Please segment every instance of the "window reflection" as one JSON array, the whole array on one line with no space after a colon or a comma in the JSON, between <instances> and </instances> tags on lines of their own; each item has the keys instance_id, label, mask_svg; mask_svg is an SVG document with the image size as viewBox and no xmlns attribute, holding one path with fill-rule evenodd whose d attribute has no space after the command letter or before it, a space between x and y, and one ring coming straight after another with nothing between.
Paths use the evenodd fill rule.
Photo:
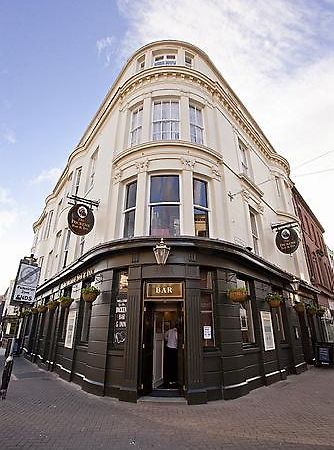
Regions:
<instances>
[{"instance_id":1,"label":"window reflection","mask_svg":"<svg viewBox=\"0 0 334 450\"><path fill-rule=\"evenodd\" d=\"M151 219L150 224L150 235L163 237L178 236L180 233L180 218L179 203L180 199L179 190L179 177L174 175L164 175L162 176L155 176L151 177L150 206L150 215Z\"/></svg>"}]
</instances>

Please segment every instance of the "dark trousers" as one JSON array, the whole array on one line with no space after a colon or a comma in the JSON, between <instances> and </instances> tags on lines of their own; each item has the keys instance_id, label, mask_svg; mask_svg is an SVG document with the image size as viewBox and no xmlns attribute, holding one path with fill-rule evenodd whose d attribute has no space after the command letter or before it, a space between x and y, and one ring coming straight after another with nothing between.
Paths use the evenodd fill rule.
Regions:
<instances>
[{"instance_id":1,"label":"dark trousers","mask_svg":"<svg viewBox=\"0 0 334 450\"><path fill-rule=\"evenodd\" d=\"M166 346L166 372L165 370L166 378L166 383L178 382L177 381L177 356L178 350L173 348L170 348Z\"/></svg>"}]
</instances>

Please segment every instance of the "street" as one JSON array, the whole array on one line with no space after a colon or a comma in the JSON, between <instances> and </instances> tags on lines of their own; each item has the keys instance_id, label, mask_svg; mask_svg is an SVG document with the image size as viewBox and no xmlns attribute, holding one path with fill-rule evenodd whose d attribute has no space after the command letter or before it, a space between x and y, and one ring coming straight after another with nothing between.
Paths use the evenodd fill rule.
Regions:
<instances>
[{"instance_id":1,"label":"street","mask_svg":"<svg viewBox=\"0 0 334 450\"><path fill-rule=\"evenodd\" d=\"M334 368L313 368L298 376L289 376L287 380L252 391L249 395L235 400L211 402L205 405L189 406L181 402L157 402L146 401L135 404L126 403L107 397L97 397L86 393L74 384L63 381L56 375L42 370L23 358L15 358L13 373L6 400L0 402L1 450L16 449L93 449L142 450L155 449L168 450L188 449L209 450L220 449L251 450L256 449L271 450L278 449L311 450L334 449ZM1 349L0 366L3 370L3 349Z\"/></svg>"}]
</instances>

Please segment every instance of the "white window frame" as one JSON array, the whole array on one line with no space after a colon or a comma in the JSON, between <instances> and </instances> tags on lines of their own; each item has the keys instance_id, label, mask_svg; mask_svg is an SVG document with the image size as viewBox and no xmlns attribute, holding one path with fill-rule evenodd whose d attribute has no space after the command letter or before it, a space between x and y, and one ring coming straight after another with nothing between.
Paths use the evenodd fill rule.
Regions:
<instances>
[{"instance_id":1,"label":"white window frame","mask_svg":"<svg viewBox=\"0 0 334 450\"><path fill-rule=\"evenodd\" d=\"M189 114L190 132L190 136L191 142L198 144L202 144L203 146L204 141L204 137L203 114L203 108L196 105L190 102L189 107ZM192 116L191 111L193 108L194 112L195 121L192 121Z\"/></svg>"},{"instance_id":2,"label":"white window frame","mask_svg":"<svg viewBox=\"0 0 334 450\"><path fill-rule=\"evenodd\" d=\"M78 167L75 171L75 175L73 179L72 189L71 190L71 194L76 196L78 194L80 186L81 177L82 171L82 167Z\"/></svg>"},{"instance_id":3,"label":"white window frame","mask_svg":"<svg viewBox=\"0 0 334 450\"><path fill-rule=\"evenodd\" d=\"M143 103L136 108L132 110L131 117L130 139L130 145L131 147L139 144L142 142L142 137L143 115Z\"/></svg>"},{"instance_id":4,"label":"white window frame","mask_svg":"<svg viewBox=\"0 0 334 450\"><path fill-rule=\"evenodd\" d=\"M193 66L194 56L189 53L185 52L184 63L184 65L188 68L192 68Z\"/></svg>"},{"instance_id":5,"label":"white window frame","mask_svg":"<svg viewBox=\"0 0 334 450\"><path fill-rule=\"evenodd\" d=\"M129 237L133 237L135 230L134 228L133 233L133 235L131 236L125 236L124 231L125 233L125 218L127 214L133 211L135 212L134 221L135 221L136 212L137 198L137 190L138 186L136 178L135 180L129 181L125 186L124 195L124 199L123 218L123 237L125 238ZM126 208L126 204L128 195L129 186L135 183L136 185L136 200L135 205L128 208Z\"/></svg>"},{"instance_id":6,"label":"white window frame","mask_svg":"<svg viewBox=\"0 0 334 450\"><path fill-rule=\"evenodd\" d=\"M153 65L154 67L163 66L172 66L176 65L177 58L177 54L172 52L167 52L163 54L158 54L153 56Z\"/></svg>"},{"instance_id":7,"label":"white window frame","mask_svg":"<svg viewBox=\"0 0 334 450\"><path fill-rule=\"evenodd\" d=\"M178 206L179 210L179 234L175 236L182 236L182 212L181 208L182 202L182 183L181 174L177 173L156 173L152 174L148 177L149 186L148 193L148 203L147 201L148 208L148 212L147 217L149 218L148 222L148 226L147 235L150 236L155 236L151 234L151 223L152 219L151 215L152 211L152 207L157 206ZM151 192L151 177L161 177L164 176L177 176L179 185L179 202L150 202Z\"/></svg>"},{"instance_id":8,"label":"white window frame","mask_svg":"<svg viewBox=\"0 0 334 450\"><path fill-rule=\"evenodd\" d=\"M137 59L137 72L141 71L145 69L145 55L143 55Z\"/></svg>"},{"instance_id":9,"label":"white window frame","mask_svg":"<svg viewBox=\"0 0 334 450\"><path fill-rule=\"evenodd\" d=\"M250 206L249 209L250 227L251 231L253 248L254 253L258 255L260 254L260 247L259 243L260 239L259 233L258 218L258 213L252 209Z\"/></svg>"},{"instance_id":10,"label":"white window frame","mask_svg":"<svg viewBox=\"0 0 334 450\"><path fill-rule=\"evenodd\" d=\"M65 229L63 241L62 261L62 268L65 268L67 264L68 255L69 251L69 247L70 241L71 232L69 229Z\"/></svg>"},{"instance_id":11,"label":"white window frame","mask_svg":"<svg viewBox=\"0 0 334 450\"><path fill-rule=\"evenodd\" d=\"M48 239L48 238L50 234L51 225L53 216L53 210L50 210L47 215L46 220L45 227L43 235L43 239Z\"/></svg>"},{"instance_id":12,"label":"white window frame","mask_svg":"<svg viewBox=\"0 0 334 450\"><path fill-rule=\"evenodd\" d=\"M88 176L88 183L87 190L89 190L94 184L95 175L96 171L96 166L98 155L98 153L99 149L97 148L92 155L90 159L89 173Z\"/></svg>"},{"instance_id":13,"label":"white window frame","mask_svg":"<svg viewBox=\"0 0 334 450\"><path fill-rule=\"evenodd\" d=\"M195 223L195 217L194 210L197 209L204 211L207 215L207 236L204 237L210 237L210 221L209 216L210 211L209 206L206 207L195 203L195 199L194 194L193 194L193 201L194 199L193 206L193 212L194 218L193 216L194 226L194 231L196 234ZM193 193L194 193L194 183L195 181L199 181L205 183L206 189L206 199L207 205L209 205L209 185L207 181L196 176L193 176L192 183Z\"/></svg>"},{"instance_id":14,"label":"white window frame","mask_svg":"<svg viewBox=\"0 0 334 450\"><path fill-rule=\"evenodd\" d=\"M241 171L245 176L250 177L250 171L249 158L247 145L242 141L238 138L238 144L240 156L241 170Z\"/></svg>"},{"instance_id":15,"label":"white window frame","mask_svg":"<svg viewBox=\"0 0 334 450\"><path fill-rule=\"evenodd\" d=\"M180 140L180 101L177 99L159 99L157 100L153 100L152 105L152 141L163 140ZM169 104L169 118L163 118L163 105L167 105L165 104ZM172 104L177 104L177 118L172 117L172 110L173 112ZM160 111L159 120L155 119L155 115L156 105L160 105ZM155 124L160 124L159 128L159 132L154 132ZM163 124L168 124L168 131L163 131ZM166 138L164 135L165 133L170 135ZM173 131L173 124L176 125ZM173 134L176 137L172 137Z\"/></svg>"}]
</instances>

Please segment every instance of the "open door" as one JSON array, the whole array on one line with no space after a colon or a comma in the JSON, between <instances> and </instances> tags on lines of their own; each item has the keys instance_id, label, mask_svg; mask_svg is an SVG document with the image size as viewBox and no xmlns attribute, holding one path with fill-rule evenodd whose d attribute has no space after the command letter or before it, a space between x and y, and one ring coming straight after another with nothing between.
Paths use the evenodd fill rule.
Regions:
<instances>
[{"instance_id":1,"label":"open door","mask_svg":"<svg viewBox=\"0 0 334 450\"><path fill-rule=\"evenodd\" d=\"M164 325L164 313L161 311L154 311L154 327L153 350L153 376L152 385L153 389L157 388L163 384L164 380Z\"/></svg>"},{"instance_id":2,"label":"open door","mask_svg":"<svg viewBox=\"0 0 334 450\"><path fill-rule=\"evenodd\" d=\"M152 389L153 363L153 351L154 329L154 323L153 304L147 303L144 309L143 328L142 355L142 384L143 394L147 394L151 393Z\"/></svg>"},{"instance_id":3,"label":"open door","mask_svg":"<svg viewBox=\"0 0 334 450\"><path fill-rule=\"evenodd\" d=\"M177 315L178 337L178 356L177 360L178 368L177 366L178 382L178 388L181 395L185 394L184 393L184 347L185 349L184 340L185 331L184 326L184 302L178 302L177 307Z\"/></svg>"}]
</instances>

